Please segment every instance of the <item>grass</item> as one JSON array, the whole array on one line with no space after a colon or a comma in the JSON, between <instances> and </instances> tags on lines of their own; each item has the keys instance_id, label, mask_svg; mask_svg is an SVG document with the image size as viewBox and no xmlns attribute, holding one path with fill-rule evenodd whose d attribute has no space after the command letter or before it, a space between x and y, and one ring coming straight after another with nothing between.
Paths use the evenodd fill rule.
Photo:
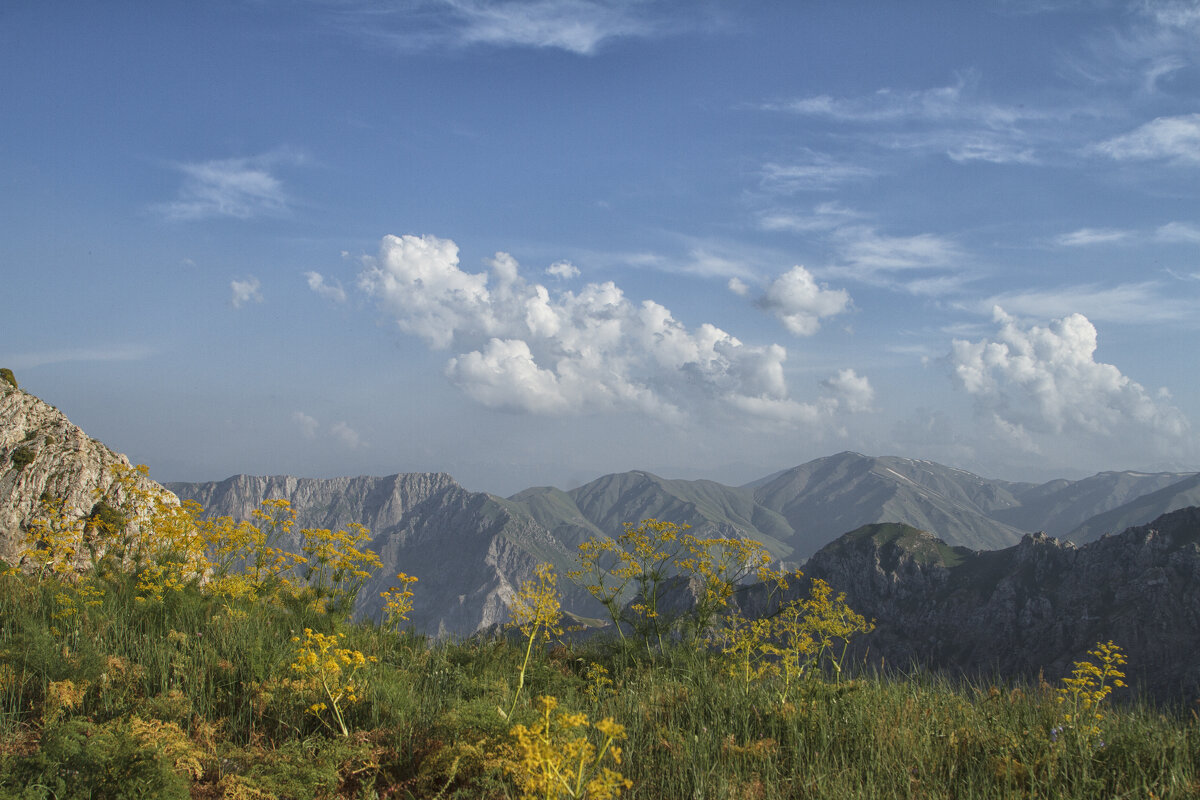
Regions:
<instances>
[{"instance_id":1,"label":"grass","mask_svg":"<svg viewBox=\"0 0 1200 800\"><path fill-rule=\"evenodd\" d=\"M135 600L128 578L111 577L98 606L82 606L73 584L12 573L0 579L0 798L132 797L255 798L516 798L512 726L536 721L538 695L554 696L562 708L625 726L621 764L608 763L633 783L622 798L996 798L1195 797L1200 794L1200 739L1196 715L1154 708L1130 699L1106 711L1100 741L1069 735L1053 687L975 685L917 673L906 677L859 675L836 684L813 676L782 702L778 683L770 677L748 683L731 679L717 654L694 647L672 647L652 662L611 640L538 646L512 719L498 713L511 704L526 643L501 637L441 643L323 614L296 600L219 600L192 584L158 602ZM369 658L357 701L345 703L346 737L309 709L319 696L294 682L295 637L306 628L343 636L340 646ZM611 684L596 680L596 664L604 666Z\"/></svg>"}]
</instances>

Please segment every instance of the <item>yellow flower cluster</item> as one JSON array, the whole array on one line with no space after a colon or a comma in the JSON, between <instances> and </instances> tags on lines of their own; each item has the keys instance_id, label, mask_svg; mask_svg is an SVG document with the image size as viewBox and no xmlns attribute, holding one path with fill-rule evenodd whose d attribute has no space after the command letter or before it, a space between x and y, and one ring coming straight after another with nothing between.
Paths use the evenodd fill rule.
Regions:
<instances>
[{"instance_id":1,"label":"yellow flower cluster","mask_svg":"<svg viewBox=\"0 0 1200 800\"><path fill-rule=\"evenodd\" d=\"M621 764L621 749L616 743L626 738L625 728L606 717L592 726L601 736L599 747L588 736L589 721L586 714L561 712L555 714L558 704L556 697L539 697L541 708L540 719L533 726L514 725L510 732L516 741L515 758L506 761L504 767L514 778L521 792L521 798L528 800L556 800L560 798L607 800L619 797L622 790L632 787L632 782L610 767L600 765L606 757L616 766Z\"/></svg>"},{"instance_id":2,"label":"yellow flower cluster","mask_svg":"<svg viewBox=\"0 0 1200 800\"><path fill-rule=\"evenodd\" d=\"M315 602L334 612L349 612L361 587L371 575L371 570L382 567L382 563L377 554L363 547L370 541L370 531L360 523L350 523L346 530L308 529L301 530L302 542L301 550L305 558L303 577Z\"/></svg>"},{"instance_id":3,"label":"yellow flower cluster","mask_svg":"<svg viewBox=\"0 0 1200 800\"><path fill-rule=\"evenodd\" d=\"M408 615L413 609L413 591L408 587L419 579L414 576L410 576L402 572L395 577L401 583L379 594L384 601L383 612L383 628L390 630L395 629L402 622L408 620Z\"/></svg>"},{"instance_id":4,"label":"yellow flower cluster","mask_svg":"<svg viewBox=\"0 0 1200 800\"><path fill-rule=\"evenodd\" d=\"M590 593L606 608L620 636L624 639L626 626L649 645L652 639L662 650L664 637L673 630L699 637L710 626L716 616L726 609L737 586L752 575L786 589L788 574L771 568L771 554L759 543L749 539L723 538L700 538L686 532L690 526L647 518L638 524L626 523L624 532L616 539L593 537L579 545L579 569L569 572L569 577L584 584ZM666 590L667 580L684 579L694 586L696 600L686 614L674 617L664 612L660 602ZM641 599L625 608L632 595Z\"/></svg>"},{"instance_id":5,"label":"yellow flower cluster","mask_svg":"<svg viewBox=\"0 0 1200 800\"><path fill-rule=\"evenodd\" d=\"M770 675L779 675L782 679L781 700L785 703L792 684L811 671L828 665L839 682L851 638L859 633L869 633L875 626L846 605L844 592L835 597L829 583L817 578L812 583L809 595L786 604L775 614L768 618L748 620L738 615L727 617L725 628L717 635L724 654L730 657L730 672L746 683Z\"/></svg>"},{"instance_id":6,"label":"yellow flower cluster","mask_svg":"<svg viewBox=\"0 0 1200 800\"><path fill-rule=\"evenodd\" d=\"M1064 708L1063 719L1064 725L1075 732L1083 742L1100 737L1099 723L1105 718L1101 705L1114 689L1127 686L1122 680L1126 675L1120 668L1126 664L1126 658L1118 645L1110 641L1106 643L1099 643L1087 653L1093 660L1076 661L1071 676L1061 679L1064 685L1057 689L1057 700Z\"/></svg>"},{"instance_id":7,"label":"yellow flower cluster","mask_svg":"<svg viewBox=\"0 0 1200 800\"><path fill-rule=\"evenodd\" d=\"M557 575L550 563L542 563L535 569L535 580L525 580L510 604L511 626L519 628L527 640L525 654L511 706L508 712L500 711L502 717L509 718L514 711L522 690L534 643L539 637L546 641L552 636L562 635L560 598L557 586Z\"/></svg>"},{"instance_id":8,"label":"yellow flower cluster","mask_svg":"<svg viewBox=\"0 0 1200 800\"><path fill-rule=\"evenodd\" d=\"M375 662L374 657L368 659L362 652L336 647L346 635L342 633L327 635L305 627L304 638L294 636L292 640L298 647L290 670L300 675L302 684L321 698L309 706L308 711L330 727L322 712L331 710L339 730L344 737L350 735L344 717L344 707L358 701L366 690L367 684L365 676L360 674L369 662Z\"/></svg>"}]
</instances>

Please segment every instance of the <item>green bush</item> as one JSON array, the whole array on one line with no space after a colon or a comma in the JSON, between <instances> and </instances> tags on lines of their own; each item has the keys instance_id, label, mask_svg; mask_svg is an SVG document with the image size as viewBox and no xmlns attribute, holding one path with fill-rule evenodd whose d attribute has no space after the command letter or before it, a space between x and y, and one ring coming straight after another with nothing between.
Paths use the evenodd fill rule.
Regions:
<instances>
[{"instance_id":1,"label":"green bush","mask_svg":"<svg viewBox=\"0 0 1200 800\"><path fill-rule=\"evenodd\" d=\"M88 528L101 528L104 532L115 533L124 529L127 521L126 515L113 508L106 500L102 499L93 506L86 519Z\"/></svg>"},{"instance_id":2,"label":"green bush","mask_svg":"<svg viewBox=\"0 0 1200 800\"><path fill-rule=\"evenodd\" d=\"M12 467L19 471L34 461L36 454L32 447L26 446L17 447L10 455Z\"/></svg>"},{"instance_id":3,"label":"green bush","mask_svg":"<svg viewBox=\"0 0 1200 800\"><path fill-rule=\"evenodd\" d=\"M0 379L7 382L12 385L13 388L20 388L11 369L7 368L0 368Z\"/></svg>"}]
</instances>

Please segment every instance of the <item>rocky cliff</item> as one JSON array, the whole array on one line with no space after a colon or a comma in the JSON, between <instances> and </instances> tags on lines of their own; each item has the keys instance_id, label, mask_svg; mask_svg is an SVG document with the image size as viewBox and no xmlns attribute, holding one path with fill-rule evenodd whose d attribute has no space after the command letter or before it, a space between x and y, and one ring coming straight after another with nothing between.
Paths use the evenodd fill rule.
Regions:
<instances>
[{"instance_id":1,"label":"rocky cliff","mask_svg":"<svg viewBox=\"0 0 1200 800\"><path fill-rule=\"evenodd\" d=\"M465 637L508 620L507 605L522 582L532 577L537 564L550 560L562 573L571 567L572 554L519 506L483 493L469 492L444 473L408 473L379 478L367 477L324 479L238 475L217 483L169 484L183 498L198 501L210 515L248 519L265 499L286 498L297 513L297 530L307 527L338 529L357 522L373 531L371 548L379 554L384 566L361 591L355 612L357 616L378 619L381 611L380 592L391 587L398 571L417 576L410 619L415 630L435 636ZM588 607L588 601L576 587L565 584L566 601ZM293 536L290 546L298 549L298 537Z\"/></svg>"},{"instance_id":2,"label":"rocky cliff","mask_svg":"<svg viewBox=\"0 0 1200 800\"><path fill-rule=\"evenodd\" d=\"M860 613L876 620L877 629L859 642L859 653L902 669L910 665L982 676L1062 677L1096 642L1113 640L1127 652L1129 684L1167 702L1200 698L1200 665L1194 657L1200 642L1200 508L1188 508L1165 515L1152 522L1080 547L1040 534L1027 535L1016 546L987 553L949 546L931 535L906 525L870 525L842 537L815 554L804 569L808 577L826 579ZM747 611L755 610L758 595L748 592Z\"/></svg>"},{"instance_id":3,"label":"rocky cliff","mask_svg":"<svg viewBox=\"0 0 1200 800\"><path fill-rule=\"evenodd\" d=\"M0 381L0 559L15 564L23 551L26 529L39 512L40 499L44 496L63 499L68 513L80 517L87 515L101 497L116 507L120 502L119 490L114 486L113 466L130 467L129 459L87 435L56 408L4 381ZM153 481L143 478L144 485L156 492L169 493Z\"/></svg>"}]
</instances>

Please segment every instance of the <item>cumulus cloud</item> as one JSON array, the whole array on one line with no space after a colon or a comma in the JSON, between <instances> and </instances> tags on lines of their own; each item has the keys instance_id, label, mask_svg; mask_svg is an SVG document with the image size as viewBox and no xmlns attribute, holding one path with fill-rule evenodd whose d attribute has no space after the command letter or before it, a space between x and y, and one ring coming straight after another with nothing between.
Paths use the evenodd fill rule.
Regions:
<instances>
[{"instance_id":1,"label":"cumulus cloud","mask_svg":"<svg viewBox=\"0 0 1200 800\"><path fill-rule=\"evenodd\" d=\"M713 407L780 421L799 422L826 418L847 405L841 397L831 396L809 405L790 398L783 371L788 352L780 345L751 346L709 323L690 329L674 318L670 310L651 300L633 302L612 282L590 283L578 291L550 291L546 286L524 280L513 256L498 252L488 263L488 272L470 273L461 269L456 243L435 236L385 236L378 256L367 258L357 284L404 332L423 338L432 348L457 350L444 369L449 380L475 401L490 407L535 414L580 414L611 410L633 411L669 421L682 421L699 407ZM821 315L835 306L819 287L807 313Z\"/></svg>"},{"instance_id":2,"label":"cumulus cloud","mask_svg":"<svg viewBox=\"0 0 1200 800\"><path fill-rule=\"evenodd\" d=\"M1117 160L1167 160L1177 163L1200 166L1200 112L1187 115L1157 118L1128 133L1094 145L1093 151Z\"/></svg>"},{"instance_id":3,"label":"cumulus cloud","mask_svg":"<svg viewBox=\"0 0 1200 800\"><path fill-rule=\"evenodd\" d=\"M992 316L999 329L994 338L975 341L953 340L950 361L956 383L975 399L979 412L1015 437L1032 443L1035 434L1058 434L1090 436L1157 437L1162 441L1175 441L1189 433L1189 422L1164 396L1156 396L1120 372L1116 366L1096 361L1097 330L1085 316L1077 313L1055 320L1046 326L1024 325L997 306Z\"/></svg>"},{"instance_id":4,"label":"cumulus cloud","mask_svg":"<svg viewBox=\"0 0 1200 800\"><path fill-rule=\"evenodd\" d=\"M304 159L300 154L282 150L253 157L222 159L173 165L185 177L175 201L158 206L157 210L170 220L191 221L217 217L244 219L262 216L279 216L288 212L291 201L280 180L271 172L281 164L301 163Z\"/></svg>"},{"instance_id":5,"label":"cumulus cloud","mask_svg":"<svg viewBox=\"0 0 1200 800\"><path fill-rule=\"evenodd\" d=\"M248 302L261 303L263 299L261 293L261 285L259 279L253 276L249 276L244 280L231 280L231 302L234 308L238 309Z\"/></svg>"},{"instance_id":6,"label":"cumulus cloud","mask_svg":"<svg viewBox=\"0 0 1200 800\"><path fill-rule=\"evenodd\" d=\"M729 279L727 286L730 292L740 296L746 296L749 292L749 288L746 283L737 277L734 277Z\"/></svg>"},{"instance_id":7,"label":"cumulus cloud","mask_svg":"<svg viewBox=\"0 0 1200 800\"><path fill-rule=\"evenodd\" d=\"M292 415L292 420L300 430L302 435L307 439L315 439L319 424L315 418L300 411L295 411Z\"/></svg>"},{"instance_id":8,"label":"cumulus cloud","mask_svg":"<svg viewBox=\"0 0 1200 800\"><path fill-rule=\"evenodd\" d=\"M310 271L305 273L307 284L310 289L320 295L339 303L344 303L346 299L346 294L344 289L339 281L334 281L328 284L325 279L321 274L314 271Z\"/></svg>"},{"instance_id":9,"label":"cumulus cloud","mask_svg":"<svg viewBox=\"0 0 1200 800\"><path fill-rule=\"evenodd\" d=\"M822 386L833 396L838 399L851 411L866 411L871 409L874 401L874 390L866 376L860 376L852 369L841 369L837 374L822 382Z\"/></svg>"},{"instance_id":10,"label":"cumulus cloud","mask_svg":"<svg viewBox=\"0 0 1200 800\"><path fill-rule=\"evenodd\" d=\"M810 336L819 330L821 320L844 312L849 306L851 296L844 290L832 290L817 284L812 275L802 266L797 265L771 283L759 303L761 307L777 316L789 331L800 336Z\"/></svg>"},{"instance_id":11,"label":"cumulus cloud","mask_svg":"<svg viewBox=\"0 0 1200 800\"><path fill-rule=\"evenodd\" d=\"M359 434L344 421L338 421L331 426L330 431L331 435L347 449L357 449L363 446L362 440Z\"/></svg>"},{"instance_id":12,"label":"cumulus cloud","mask_svg":"<svg viewBox=\"0 0 1200 800\"><path fill-rule=\"evenodd\" d=\"M563 280L567 280L575 278L581 274L579 269L568 261L560 261L552 264L546 269L546 274Z\"/></svg>"}]
</instances>

